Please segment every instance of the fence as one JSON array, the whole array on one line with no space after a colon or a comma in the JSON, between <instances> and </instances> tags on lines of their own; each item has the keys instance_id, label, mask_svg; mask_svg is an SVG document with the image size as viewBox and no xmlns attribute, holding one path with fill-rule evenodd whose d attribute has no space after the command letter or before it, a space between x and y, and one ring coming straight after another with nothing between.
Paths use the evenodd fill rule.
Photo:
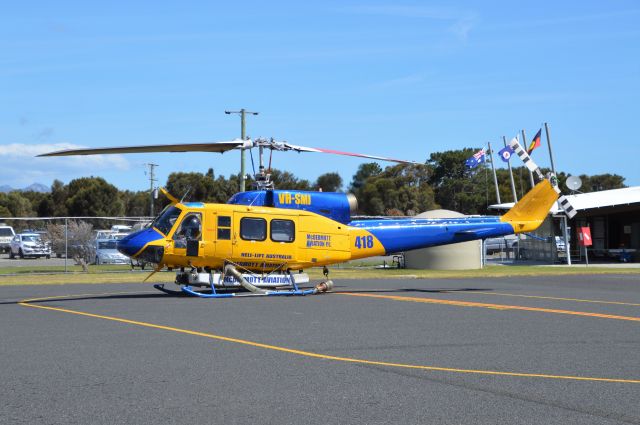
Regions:
<instances>
[{"instance_id":1,"label":"fence","mask_svg":"<svg viewBox=\"0 0 640 425\"><path fill-rule=\"evenodd\" d=\"M73 259L74 264L83 266L86 271L86 265L92 263L100 264L102 258L99 252L101 246L98 240L111 239L118 239L127 233L141 228L151 222L152 218L146 217L2 217L0 221L3 225L12 227L16 235L29 233L38 235L30 240L28 249L24 241L15 237L9 242L7 237L3 242L1 247L10 258L21 257L51 257L64 258L64 271L68 272L69 259ZM105 257L107 263L116 256Z\"/></svg>"}]
</instances>

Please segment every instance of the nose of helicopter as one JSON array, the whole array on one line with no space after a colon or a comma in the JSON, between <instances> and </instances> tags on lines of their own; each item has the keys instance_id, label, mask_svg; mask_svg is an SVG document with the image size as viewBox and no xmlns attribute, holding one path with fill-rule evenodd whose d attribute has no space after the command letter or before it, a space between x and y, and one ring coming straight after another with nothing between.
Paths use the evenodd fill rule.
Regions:
<instances>
[{"instance_id":1,"label":"nose of helicopter","mask_svg":"<svg viewBox=\"0 0 640 425\"><path fill-rule=\"evenodd\" d=\"M147 244L164 238L162 234L152 228L147 228L130 234L117 242L117 250L121 253L129 257L135 257L137 253L139 257L140 253Z\"/></svg>"}]
</instances>

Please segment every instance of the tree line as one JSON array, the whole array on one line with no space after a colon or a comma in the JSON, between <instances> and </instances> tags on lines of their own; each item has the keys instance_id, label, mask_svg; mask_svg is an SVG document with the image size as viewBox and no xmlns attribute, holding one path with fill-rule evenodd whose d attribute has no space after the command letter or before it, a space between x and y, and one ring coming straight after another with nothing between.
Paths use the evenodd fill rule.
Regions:
<instances>
[{"instance_id":1,"label":"tree line","mask_svg":"<svg viewBox=\"0 0 640 425\"><path fill-rule=\"evenodd\" d=\"M290 172L274 169L270 171L276 188L294 190L348 191L355 194L359 204L358 213L365 215L414 215L431 209L442 208L469 214L485 214L488 206L497 202L490 164L484 163L473 169L466 168L464 163L478 148L465 149L432 153L424 164L395 165L382 168L376 163L362 163L346 188L339 173L331 172L321 175L313 182L297 177ZM120 190L100 177L85 177L72 180L67 184L55 179L49 193L15 191L0 194L0 217L123 216L140 217L149 215L151 198L149 191ZM192 172L175 172L170 174L164 187L174 195L192 201L225 203L234 193L239 192L240 180L239 175L215 176L213 168L204 173ZM623 176L608 173L599 175L579 175L583 182L581 193L625 187ZM508 169L496 169L501 202L512 202L513 198ZM512 168L518 199L531 188L528 170L523 166ZM156 214L169 202L161 195L153 202ZM566 193L564 183L568 175L559 171L558 177L561 188Z\"/></svg>"}]
</instances>

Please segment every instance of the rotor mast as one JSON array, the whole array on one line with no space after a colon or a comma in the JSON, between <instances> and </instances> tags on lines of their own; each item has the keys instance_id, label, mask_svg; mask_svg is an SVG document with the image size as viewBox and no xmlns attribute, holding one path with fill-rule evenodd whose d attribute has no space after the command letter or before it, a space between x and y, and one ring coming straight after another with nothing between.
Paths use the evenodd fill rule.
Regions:
<instances>
[{"instance_id":1,"label":"rotor mast","mask_svg":"<svg viewBox=\"0 0 640 425\"><path fill-rule=\"evenodd\" d=\"M258 112L251 112L243 108L238 111L226 111L225 109L225 114L239 114L241 118L241 140L247 140L246 135L245 128L246 114L257 115L260 113ZM245 191L246 187L245 157L245 150L243 147L241 150L241 158L240 181L240 190L241 192Z\"/></svg>"}]
</instances>

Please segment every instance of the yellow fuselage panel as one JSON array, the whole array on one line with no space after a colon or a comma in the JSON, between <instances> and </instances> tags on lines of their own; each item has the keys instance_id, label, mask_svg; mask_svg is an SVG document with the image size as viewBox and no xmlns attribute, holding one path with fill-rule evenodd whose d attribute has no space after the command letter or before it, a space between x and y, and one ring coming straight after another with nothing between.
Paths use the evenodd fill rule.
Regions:
<instances>
[{"instance_id":1,"label":"yellow fuselage panel","mask_svg":"<svg viewBox=\"0 0 640 425\"><path fill-rule=\"evenodd\" d=\"M184 267L188 266L218 268L222 268L225 263L231 262L250 270L297 269L326 265L347 261L353 258L361 258L384 253L384 249L378 240L368 232L361 229L357 229L311 212L290 209L221 204L204 204L201 208L177 204L182 211L174 226L164 240L152 243L164 246L165 254L162 261L169 267ZM200 213L202 222L202 234L197 255L187 256L187 250L179 244L174 236L183 219L191 213ZM260 240L251 240L241 233L243 219L266 222L266 232ZM273 234L273 221L292 221L294 229L294 241L283 241Z\"/></svg>"}]
</instances>

